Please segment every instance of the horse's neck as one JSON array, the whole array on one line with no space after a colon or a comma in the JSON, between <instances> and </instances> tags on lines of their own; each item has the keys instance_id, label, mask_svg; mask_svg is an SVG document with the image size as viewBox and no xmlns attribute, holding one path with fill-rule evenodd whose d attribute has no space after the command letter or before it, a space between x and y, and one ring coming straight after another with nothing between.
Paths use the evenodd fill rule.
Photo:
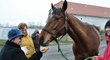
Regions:
<instances>
[{"instance_id":1,"label":"horse's neck","mask_svg":"<svg viewBox=\"0 0 110 60\"><path fill-rule=\"evenodd\" d=\"M77 18L67 14L67 21L69 29L68 28L68 33L71 38L77 43L78 43L83 39L85 39L86 35L84 30L85 26L82 22L77 19ZM79 39L80 39L80 40L79 41Z\"/></svg>"}]
</instances>

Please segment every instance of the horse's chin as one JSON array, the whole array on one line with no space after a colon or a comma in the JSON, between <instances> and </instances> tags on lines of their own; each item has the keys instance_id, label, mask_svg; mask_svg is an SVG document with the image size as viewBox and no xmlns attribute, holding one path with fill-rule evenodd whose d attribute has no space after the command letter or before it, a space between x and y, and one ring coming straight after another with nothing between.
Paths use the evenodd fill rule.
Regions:
<instances>
[{"instance_id":1,"label":"horse's chin","mask_svg":"<svg viewBox=\"0 0 110 60\"><path fill-rule=\"evenodd\" d=\"M44 45L42 46L48 46L50 42L54 41L52 40L48 40L42 44Z\"/></svg>"},{"instance_id":2,"label":"horse's chin","mask_svg":"<svg viewBox=\"0 0 110 60\"><path fill-rule=\"evenodd\" d=\"M43 44L40 46L44 46L44 47L49 45L47 44Z\"/></svg>"},{"instance_id":3,"label":"horse's chin","mask_svg":"<svg viewBox=\"0 0 110 60\"><path fill-rule=\"evenodd\" d=\"M50 44L46 42L47 43L43 43L43 46L48 46Z\"/></svg>"}]
</instances>

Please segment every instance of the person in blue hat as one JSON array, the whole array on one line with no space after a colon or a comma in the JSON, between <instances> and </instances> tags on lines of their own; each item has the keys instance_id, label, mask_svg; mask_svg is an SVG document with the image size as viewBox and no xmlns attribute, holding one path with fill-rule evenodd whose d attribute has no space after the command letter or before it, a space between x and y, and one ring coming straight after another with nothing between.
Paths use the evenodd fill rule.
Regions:
<instances>
[{"instance_id":1,"label":"person in blue hat","mask_svg":"<svg viewBox=\"0 0 110 60\"><path fill-rule=\"evenodd\" d=\"M22 32L20 32L22 31L16 28L11 29L8 33L8 39L5 44L0 53L0 60L38 60L42 57L39 56L40 53L36 53L38 54L34 53L32 57L30 57L30 59L27 58L25 54L21 49L20 47L22 39L23 35L24 36Z\"/></svg>"}]
</instances>

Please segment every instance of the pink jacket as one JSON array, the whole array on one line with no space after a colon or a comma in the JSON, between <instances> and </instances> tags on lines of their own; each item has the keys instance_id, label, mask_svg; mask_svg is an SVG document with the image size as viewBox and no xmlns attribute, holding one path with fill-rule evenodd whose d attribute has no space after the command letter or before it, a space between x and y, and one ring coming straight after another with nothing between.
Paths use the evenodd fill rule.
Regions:
<instances>
[{"instance_id":1,"label":"pink jacket","mask_svg":"<svg viewBox=\"0 0 110 60\"><path fill-rule=\"evenodd\" d=\"M105 56L98 56L98 60L110 60L110 37L106 36L105 35L105 40L109 41L108 42L108 43L105 50L104 55Z\"/></svg>"}]
</instances>

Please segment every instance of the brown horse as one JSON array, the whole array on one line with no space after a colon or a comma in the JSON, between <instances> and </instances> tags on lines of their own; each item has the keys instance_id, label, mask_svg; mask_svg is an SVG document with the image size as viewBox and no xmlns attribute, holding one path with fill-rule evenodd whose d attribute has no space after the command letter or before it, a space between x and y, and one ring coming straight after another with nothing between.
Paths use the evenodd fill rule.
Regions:
<instances>
[{"instance_id":1,"label":"brown horse","mask_svg":"<svg viewBox=\"0 0 110 60\"><path fill-rule=\"evenodd\" d=\"M48 45L48 43L52 41L54 38L58 38L58 37L66 34L67 32L68 34L71 38L72 38L75 43L73 45L73 52L75 56L75 60L83 60L88 57L96 55L98 55L98 48L100 43L99 34L98 36L98 31L95 31L98 29L96 29L92 26L88 24L86 24L82 22L75 17L65 12L67 8L67 1L65 0L63 4L63 7L61 8L57 8L51 4L51 10L49 12L47 23L41 32L41 36L45 39L41 40L41 44L44 45Z\"/></svg>"}]
</instances>

